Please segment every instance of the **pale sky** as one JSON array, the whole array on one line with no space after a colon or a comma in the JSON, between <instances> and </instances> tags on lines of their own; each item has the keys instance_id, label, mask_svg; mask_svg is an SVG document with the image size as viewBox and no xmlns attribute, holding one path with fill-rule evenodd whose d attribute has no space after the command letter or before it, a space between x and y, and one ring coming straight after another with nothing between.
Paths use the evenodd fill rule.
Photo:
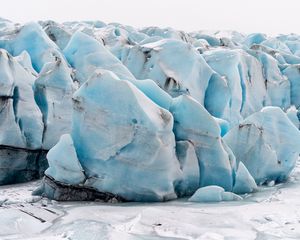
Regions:
<instances>
[{"instance_id":1,"label":"pale sky","mask_svg":"<svg viewBox=\"0 0 300 240\"><path fill-rule=\"evenodd\" d=\"M262 32L270 34L285 33L290 33L292 32L300 34L300 0L191 0L150 0L146 1L142 0L41 0L0 0L0 16L16 22L23 22L51 19L60 22L74 20L101 20L107 23L112 22L117 22L137 27L152 26L159 26L164 27L169 26L177 29L189 31L198 30L235 30L246 33L255 32Z\"/></svg>"}]
</instances>

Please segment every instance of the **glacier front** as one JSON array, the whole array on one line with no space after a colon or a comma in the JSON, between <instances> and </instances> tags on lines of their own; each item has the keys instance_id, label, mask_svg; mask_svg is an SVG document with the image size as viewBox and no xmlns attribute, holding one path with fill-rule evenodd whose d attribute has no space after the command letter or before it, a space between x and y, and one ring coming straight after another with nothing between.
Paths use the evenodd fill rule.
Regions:
<instances>
[{"instance_id":1,"label":"glacier front","mask_svg":"<svg viewBox=\"0 0 300 240\"><path fill-rule=\"evenodd\" d=\"M167 28L150 27L138 29L120 24L94 21L57 23L53 21L45 21L17 24L0 19L0 185L29 181L44 176L41 186L35 193L57 200L94 200L99 198L106 201L115 199L125 201L164 201L193 195L189 201L210 201L239 200L241 195L256 191L261 184L279 183L285 181L294 167L300 152L300 112L300 75L299 71L300 57L300 36L294 34L271 37L260 33L244 34L231 31L209 32L205 31L185 32Z\"/></svg>"}]
</instances>

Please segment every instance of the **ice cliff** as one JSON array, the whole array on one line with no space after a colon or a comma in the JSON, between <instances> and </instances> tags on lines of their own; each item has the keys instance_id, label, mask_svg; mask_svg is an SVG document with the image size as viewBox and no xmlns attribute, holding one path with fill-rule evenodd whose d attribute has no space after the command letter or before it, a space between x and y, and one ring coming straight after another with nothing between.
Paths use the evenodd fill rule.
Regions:
<instances>
[{"instance_id":1,"label":"ice cliff","mask_svg":"<svg viewBox=\"0 0 300 240\"><path fill-rule=\"evenodd\" d=\"M35 192L56 200L91 200L99 198L106 200L113 198L128 201L162 201L194 195L189 201L216 201L241 199L236 195L255 191L258 185L284 181L292 170L300 152L299 112L300 104L300 36L294 34L271 37L258 33L247 35L235 32L207 32L201 31L188 33L168 28L151 27L139 29L119 24L107 24L97 21L59 23L48 21L20 25L1 19L0 27L0 185L28 181L45 175L41 187Z\"/></svg>"}]
</instances>

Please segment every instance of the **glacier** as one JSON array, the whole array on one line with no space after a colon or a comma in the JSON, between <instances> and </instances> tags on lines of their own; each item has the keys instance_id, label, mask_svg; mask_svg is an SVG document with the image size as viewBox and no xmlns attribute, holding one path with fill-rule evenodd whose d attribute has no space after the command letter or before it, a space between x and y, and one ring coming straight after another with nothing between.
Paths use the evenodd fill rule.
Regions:
<instances>
[{"instance_id":1,"label":"glacier","mask_svg":"<svg viewBox=\"0 0 300 240\"><path fill-rule=\"evenodd\" d=\"M0 185L24 182L43 177L42 184L34 193L56 200L95 200L99 198L106 201L165 201L189 196L191 202L236 200L258 190L261 185L284 182L294 168L300 152L300 95L299 91L300 85L300 36L294 34L271 37L261 33L244 34L232 31L209 32L205 31L186 32L168 28L149 27L140 29L116 23L106 23L99 21L65 22L43 21L20 24L1 19L0 24Z\"/></svg>"}]
</instances>

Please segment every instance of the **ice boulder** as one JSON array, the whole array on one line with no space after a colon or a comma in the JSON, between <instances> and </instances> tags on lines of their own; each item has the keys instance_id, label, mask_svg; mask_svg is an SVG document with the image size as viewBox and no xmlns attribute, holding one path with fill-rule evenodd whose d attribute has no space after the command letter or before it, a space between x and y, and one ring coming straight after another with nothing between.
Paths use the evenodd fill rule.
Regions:
<instances>
[{"instance_id":1,"label":"ice boulder","mask_svg":"<svg viewBox=\"0 0 300 240\"><path fill-rule=\"evenodd\" d=\"M169 27L165 28L153 27L147 27L141 30L142 33L146 34L150 37L160 37L166 39L173 39L180 40L185 42L189 42L191 40L190 36L186 33L182 31L178 31Z\"/></svg>"},{"instance_id":2,"label":"ice boulder","mask_svg":"<svg viewBox=\"0 0 300 240\"><path fill-rule=\"evenodd\" d=\"M265 88L268 96L265 100L264 106L277 106L282 108L286 108L290 106L291 102L290 95L290 83L287 78L281 72L278 65L278 61L270 55L258 50L253 51L249 51L247 52L257 58L260 63L261 63L262 67L261 71L263 75Z\"/></svg>"},{"instance_id":3,"label":"ice boulder","mask_svg":"<svg viewBox=\"0 0 300 240\"><path fill-rule=\"evenodd\" d=\"M152 79L163 89L169 93L172 97L176 97L182 94L186 94L190 95L203 105L205 95L205 91L213 72L211 68L207 64L201 55L189 44L178 40L168 39L164 39L162 40L142 45L136 45L129 50L127 55L123 57L122 62L133 74L138 79Z\"/></svg>"},{"instance_id":4,"label":"ice boulder","mask_svg":"<svg viewBox=\"0 0 300 240\"><path fill-rule=\"evenodd\" d=\"M279 182L285 180L293 168L299 156L300 150L300 132L289 119L285 113L279 107L265 107L260 111L251 115L240 123L240 124L233 128L225 135L224 140L232 150L238 163L243 162L245 166L258 184L262 184L269 181L274 181Z\"/></svg>"},{"instance_id":5,"label":"ice boulder","mask_svg":"<svg viewBox=\"0 0 300 240\"><path fill-rule=\"evenodd\" d=\"M45 32L48 36L60 49L64 49L69 41L71 37L71 34L65 26L61 24L59 24L53 21L45 21L43 22L39 22Z\"/></svg>"},{"instance_id":6,"label":"ice boulder","mask_svg":"<svg viewBox=\"0 0 300 240\"><path fill-rule=\"evenodd\" d=\"M225 192L225 191L222 187L211 185L212 186L208 186L200 188L195 192L193 196L188 199L188 201L193 202L212 202L231 201L236 201L241 200L243 199L239 196L231 192Z\"/></svg>"},{"instance_id":7,"label":"ice boulder","mask_svg":"<svg viewBox=\"0 0 300 240\"><path fill-rule=\"evenodd\" d=\"M227 119L228 124L230 120L234 119L228 113L233 101L232 100L232 90L229 85L226 76L222 76L215 72L214 72L211 77L207 88L205 92L204 105L204 106L208 111L209 113L215 117L220 118L227 118Z\"/></svg>"},{"instance_id":8,"label":"ice boulder","mask_svg":"<svg viewBox=\"0 0 300 240\"><path fill-rule=\"evenodd\" d=\"M84 176L84 171L77 157L72 138L69 134L64 134L66 135L62 135L58 143L48 152L47 157L49 165L49 168L45 171L45 175L54 179L57 181L62 182L66 184L74 185L83 184L86 179L85 174Z\"/></svg>"},{"instance_id":9,"label":"ice boulder","mask_svg":"<svg viewBox=\"0 0 300 240\"><path fill-rule=\"evenodd\" d=\"M75 93L73 97L74 101L73 121L71 134L79 161L88 179L83 187L95 189L99 192L106 192L120 196L126 200L137 201L161 201L176 198L175 184L182 179L182 173L175 151L175 140L173 132L173 117L168 111L159 107L149 99L131 83L127 81L121 81L113 72L97 70Z\"/></svg>"},{"instance_id":10,"label":"ice boulder","mask_svg":"<svg viewBox=\"0 0 300 240\"><path fill-rule=\"evenodd\" d=\"M34 69L39 73L45 63L50 62L54 60L56 56L61 56L60 52L58 48L55 43L51 41L47 35L43 30L39 24L33 22L24 25L13 34L9 37L6 36L0 39L0 47L4 48L8 51L14 56L21 54L23 51L27 51L31 58Z\"/></svg>"},{"instance_id":11,"label":"ice boulder","mask_svg":"<svg viewBox=\"0 0 300 240\"><path fill-rule=\"evenodd\" d=\"M287 78L290 84L291 105L295 105L296 108L300 108L300 64L295 64L297 65L290 65L281 72L287 77Z\"/></svg>"},{"instance_id":12,"label":"ice boulder","mask_svg":"<svg viewBox=\"0 0 300 240\"><path fill-rule=\"evenodd\" d=\"M54 62L45 64L34 84L35 99L43 115L43 120L45 128L43 138L43 149L48 150L56 144L62 134L69 133L71 132L72 111L72 96L75 90L75 86L71 77L71 71L64 59L56 58Z\"/></svg>"},{"instance_id":13,"label":"ice boulder","mask_svg":"<svg viewBox=\"0 0 300 240\"><path fill-rule=\"evenodd\" d=\"M99 42L89 36L81 32L77 32L72 36L71 40L64 51L66 57L69 62L76 70L76 78L81 84L85 82L91 75L95 70L99 69L103 69L111 71L115 73L120 79L129 81L137 87L153 101L160 106L168 110L171 104L172 99L170 95L159 87L155 82L149 79L139 80L135 79L131 72L125 67L119 59L118 59L111 53Z\"/></svg>"},{"instance_id":14,"label":"ice boulder","mask_svg":"<svg viewBox=\"0 0 300 240\"><path fill-rule=\"evenodd\" d=\"M221 106L226 103L226 105L223 105L222 115L216 115L212 112L216 117L222 118L228 121L233 125L236 124L245 117L259 110L263 107L267 97L266 89L264 83L264 79L262 73L262 67L259 61L252 56L241 50L222 49L217 49L205 52L203 55L209 66L221 76L226 81L226 85L229 90L229 102L227 99L226 94L228 94L225 87L221 92L215 92L210 98L210 102L205 101L205 106L208 106L209 111L214 101L218 103L223 99L223 103L217 105ZM211 91L214 91L218 85L215 82ZM218 79L211 79L215 81Z\"/></svg>"},{"instance_id":15,"label":"ice boulder","mask_svg":"<svg viewBox=\"0 0 300 240\"><path fill-rule=\"evenodd\" d=\"M123 80L131 80L135 79L134 77L126 67L111 53L101 43L89 36L81 32L75 32L72 37L68 44L64 50L64 54L71 66L76 69L76 77L78 81L82 84L88 79L95 70L100 68L103 69L113 71L117 76Z\"/></svg>"},{"instance_id":16,"label":"ice boulder","mask_svg":"<svg viewBox=\"0 0 300 240\"><path fill-rule=\"evenodd\" d=\"M23 68L33 75L33 76L37 76L38 75L37 73L32 66L32 64L30 56L27 51L22 51L20 55L15 56L14 58L19 64L23 66Z\"/></svg>"},{"instance_id":17,"label":"ice boulder","mask_svg":"<svg viewBox=\"0 0 300 240\"><path fill-rule=\"evenodd\" d=\"M233 192L239 194L251 193L257 189L257 185L255 181L243 163L244 162L239 162L238 167L236 172L235 181L233 189Z\"/></svg>"},{"instance_id":18,"label":"ice boulder","mask_svg":"<svg viewBox=\"0 0 300 240\"><path fill-rule=\"evenodd\" d=\"M267 36L265 34L259 33L251 33L253 34L249 34L245 39L243 43L246 46L250 48L253 44L259 44L267 39Z\"/></svg>"},{"instance_id":19,"label":"ice boulder","mask_svg":"<svg viewBox=\"0 0 300 240\"><path fill-rule=\"evenodd\" d=\"M231 191L233 184L233 170L235 166L235 158L230 150L223 141L221 137L221 131L218 124L202 105L192 98L186 95L182 95L174 99L169 111L173 114L174 120L174 131L177 141L187 140L193 143L200 166L200 186L217 185L222 187L227 190Z\"/></svg>"},{"instance_id":20,"label":"ice boulder","mask_svg":"<svg viewBox=\"0 0 300 240\"><path fill-rule=\"evenodd\" d=\"M274 38L269 38L260 43L261 45L269 47L275 50L277 50L281 52L283 52L287 54L291 54L291 52L287 45L282 41L278 40L280 39Z\"/></svg>"},{"instance_id":21,"label":"ice boulder","mask_svg":"<svg viewBox=\"0 0 300 240\"><path fill-rule=\"evenodd\" d=\"M0 137L0 145L3 145L21 148L34 149L40 149L42 142L43 128L42 115L38 107L35 102L33 89L34 80L34 76L25 70L9 53L2 49L0 52L0 87L1 85L0 94L1 95L0 128L1 132Z\"/></svg>"}]
</instances>

